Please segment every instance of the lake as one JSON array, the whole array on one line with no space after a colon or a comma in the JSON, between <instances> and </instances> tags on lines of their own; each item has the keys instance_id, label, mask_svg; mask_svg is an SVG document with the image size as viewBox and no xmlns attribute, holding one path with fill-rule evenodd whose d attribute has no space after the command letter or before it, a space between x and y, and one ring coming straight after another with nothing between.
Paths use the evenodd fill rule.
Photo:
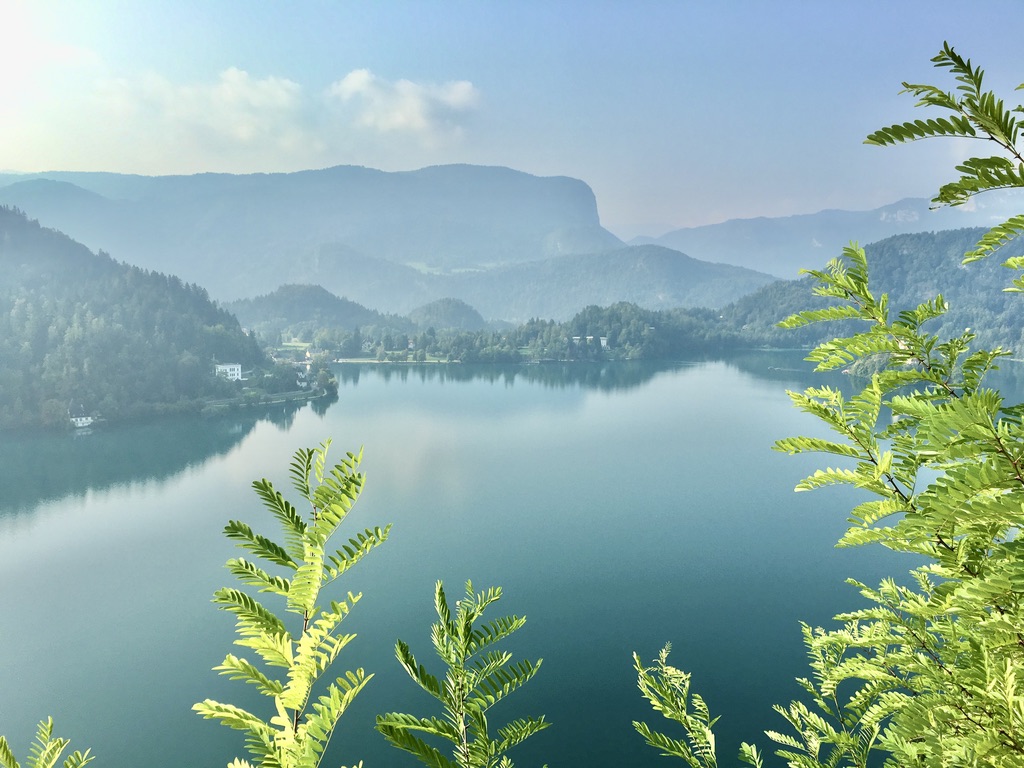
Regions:
<instances>
[{"instance_id":1,"label":"lake","mask_svg":"<svg viewBox=\"0 0 1024 768\"><path fill-rule=\"evenodd\" d=\"M50 713L74 747L90 747L105 766L222 766L243 751L240 734L191 713L191 704L206 697L258 707L245 686L210 671L232 649L233 620L209 602L213 591L232 582L222 563L240 552L221 534L228 518L278 536L249 483L264 476L290 491L287 469L293 450L333 437L333 455L365 447L366 489L346 525L348 532L393 522L392 537L339 584L364 596L344 626L359 636L340 656L340 669L363 667L376 676L343 720L325 765L413 766L414 759L389 747L371 725L384 710L430 715L432 702L403 673L392 655L398 637L438 674L429 642L434 581L442 579L453 600L467 578L477 587L502 585L505 595L492 614L524 613L529 620L510 646L518 656L545 659L535 680L492 712L492 728L512 717L543 713L554 725L510 754L518 766L667 765L632 729L634 718L671 731L638 695L630 653L652 659L667 640L673 642L672 662L690 672L719 722L719 760L731 762L742 739L770 746L762 730L784 726L769 707L799 694L793 678L807 672L798 621L822 624L836 612L861 603L845 577L877 582L884 574L905 572L907 563L882 549L834 550L855 494L837 490L795 495L793 485L819 465L812 457L788 457L769 450L775 438L822 432L812 420L793 410L784 391L820 382L796 356L749 355L687 363L523 366L338 366L338 401L298 410L98 428L85 435L6 435L0 438L0 728L23 759L37 721Z\"/></svg>"}]
</instances>

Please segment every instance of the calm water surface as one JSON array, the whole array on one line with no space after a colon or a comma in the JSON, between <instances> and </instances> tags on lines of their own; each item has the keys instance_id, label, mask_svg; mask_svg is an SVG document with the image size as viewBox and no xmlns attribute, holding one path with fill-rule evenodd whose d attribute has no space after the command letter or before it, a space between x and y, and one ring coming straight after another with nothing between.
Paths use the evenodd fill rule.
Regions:
<instances>
[{"instance_id":1,"label":"calm water surface","mask_svg":"<svg viewBox=\"0 0 1024 768\"><path fill-rule=\"evenodd\" d=\"M428 715L431 701L406 677L392 657L395 638L405 639L429 666L433 584L441 578L456 597L465 581L505 588L501 611L527 614L529 621L512 646L517 654L545 659L536 680L494 712L492 722L543 712L555 725L511 754L518 766L663 765L631 729L632 719L658 720L636 693L631 651L650 659L670 640L676 665L689 669L720 723L719 758L728 762L744 738L768 746L760 731L783 725L769 706L798 694L792 678L805 672L798 620L820 623L858 601L843 577L872 580L906 567L885 551L832 549L855 497L838 491L794 495L792 488L816 463L770 452L774 438L820 430L792 408L783 390L813 383L792 361L755 357L663 366L627 365L581 368L341 367L338 402L316 410L100 429L84 436L5 436L0 439L0 727L23 757L37 721L50 713L75 746L91 746L105 766L222 766L242 750L240 735L191 713L191 704L206 697L261 707L243 687L210 671L231 648L233 622L209 602L212 591L230 582L222 563L237 552L220 531L234 517L277 535L248 484L263 476L288 489L287 465L294 450L333 436L335 453L364 446L367 487L351 517L349 530L393 522L392 539L355 570L344 587L365 595L345 625L360 636L341 655L342 668L362 666L377 675L342 723L328 765L415 766L413 759L388 747L371 726L376 713L392 710Z\"/></svg>"}]
</instances>

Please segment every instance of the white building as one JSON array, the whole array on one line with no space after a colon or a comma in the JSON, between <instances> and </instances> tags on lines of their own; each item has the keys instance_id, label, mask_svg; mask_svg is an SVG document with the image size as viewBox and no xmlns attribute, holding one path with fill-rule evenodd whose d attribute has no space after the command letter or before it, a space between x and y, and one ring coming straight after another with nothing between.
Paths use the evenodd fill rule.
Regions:
<instances>
[{"instance_id":1,"label":"white building","mask_svg":"<svg viewBox=\"0 0 1024 768\"><path fill-rule=\"evenodd\" d=\"M229 380L234 381L242 380L241 364L215 364L215 373L217 376L221 376Z\"/></svg>"}]
</instances>

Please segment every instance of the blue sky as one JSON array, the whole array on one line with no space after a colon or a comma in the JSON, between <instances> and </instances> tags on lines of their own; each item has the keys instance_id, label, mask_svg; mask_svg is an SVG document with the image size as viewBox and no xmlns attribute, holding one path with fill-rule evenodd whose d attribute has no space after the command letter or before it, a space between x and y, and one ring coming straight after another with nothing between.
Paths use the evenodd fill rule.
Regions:
<instances>
[{"instance_id":1,"label":"blue sky","mask_svg":"<svg viewBox=\"0 0 1024 768\"><path fill-rule=\"evenodd\" d=\"M89 170L148 174L276 172L349 164L399 171L452 162L507 166L538 175L566 175L584 179L595 191L603 224L624 238L739 217L804 213L829 208L867 209L908 196L931 196L966 148L954 141L886 149L865 147L863 135L881 125L916 117L911 96L897 96L901 82L942 82L929 60L946 39L985 68L992 85L1007 93L1024 79L1024 57L1020 55L1021 3L1014 2L722 0L709 2L567 0L488 2L242 2L211 0L92 0L88 2L0 0L0 171Z\"/></svg>"}]
</instances>

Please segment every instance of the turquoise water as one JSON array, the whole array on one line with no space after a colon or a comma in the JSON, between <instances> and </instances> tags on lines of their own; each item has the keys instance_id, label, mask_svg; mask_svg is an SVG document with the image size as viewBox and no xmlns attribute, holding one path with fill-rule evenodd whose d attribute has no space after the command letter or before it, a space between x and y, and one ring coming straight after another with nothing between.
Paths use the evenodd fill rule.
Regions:
<instances>
[{"instance_id":1,"label":"turquoise water","mask_svg":"<svg viewBox=\"0 0 1024 768\"><path fill-rule=\"evenodd\" d=\"M362 666L377 675L343 722L326 765L413 766L413 759L388 747L372 727L374 714L388 710L428 715L430 700L405 677L392 656L395 638L405 639L428 667L433 583L442 578L453 596L468 577L477 586L502 585L506 597L496 608L529 617L513 646L516 653L545 660L536 680L494 712L491 722L543 712L554 725L512 754L518 766L667 765L633 733L632 719L657 720L637 694L630 653L650 659L670 640L676 665L689 669L720 723L719 758L729 762L740 740L766 741L760 731L783 725L769 706L798 694L792 679L805 671L798 621L821 623L858 600L843 578L876 579L906 567L885 551L832 549L855 497L846 492L792 493L792 486L817 464L769 451L774 438L819 430L790 406L784 390L812 383L793 361L752 356L669 366L341 367L338 401L325 408L97 429L88 435L5 436L0 443L0 727L23 757L37 720L50 713L76 746L92 746L101 766L222 766L242 750L239 734L193 715L191 704L206 697L258 706L243 688L209 671L231 649L232 620L209 603L213 590L230 582L222 563L236 552L220 531L231 517L276 534L248 484L264 476L286 489L291 452L333 436L335 453L365 446L366 489L351 518L350 530L392 522L392 539L353 572L345 588L365 595L345 624L360 636L342 653L342 668Z\"/></svg>"}]
</instances>

